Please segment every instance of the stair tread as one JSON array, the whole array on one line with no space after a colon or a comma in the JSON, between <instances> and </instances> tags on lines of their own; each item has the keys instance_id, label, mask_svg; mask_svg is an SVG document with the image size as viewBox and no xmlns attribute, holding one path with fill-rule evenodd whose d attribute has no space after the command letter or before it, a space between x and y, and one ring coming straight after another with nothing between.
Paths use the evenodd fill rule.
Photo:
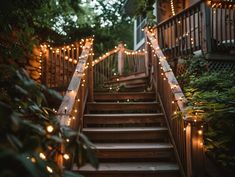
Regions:
<instances>
[{"instance_id":1,"label":"stair tread","mask_svg":"<svg viewBox=\"0 0 235 177\"><path fill-rule=\"evenodd\" d=\"M142 150L149 149L169 149L173 148L172 144L170 143L94 143L94 145L96 148L96 149L100 150L104 149L103 150L107 149L108 150L139 150L144 149Z\"/></svg>"},{"instance_id":2,"label":"stair tread","mask_svg":"<svg viewBox=\"0 0 235 177\"><path fill-rule=\"evenodd\" d=\"M94 104L92 105L96 104L99 105L97 104L102 105L122 105L123 104L128 105L133 104L138 105L145 104L146 105L159 104L159 102L154 102L156 101L152 102L133 102L129 101L131 102L117 102L119 103L115 102L89 102L86 104L92 104L90 105Z\"/></svg>"},{"instance_id":3,"label":"stair tread","mask_svg":"<svg viewBox=\"0 0 235 177\"><path fill-rule=\"evenodd\" d=\"M83 132L95 132L99 131L106 132L129 132L133 131L134 132L139 131L137 132L146 131L164 131L169 130L165 127L132 127L118 128L114 127L116 128L83 128Z\"/></svg>"},{"instance_id":4,"label":"stair tread","mask_svg":"<svg viewBox=\"0 0 235 177\"><path fill-rule=\"evenodd\" d=\"M173 171L177 171L179 170L179 166L175 163L167 162L126 162L122 163L118 162L120 163L100 163L99 166L98 170L97 170L89 164L87 164L83 166L78 169L77 167L74 167L74 170L79 170L80 172L84 171L88 171L113 172L130 172L134 171L141 172L154 172L158 171L161 172L167 171L165 172Z\"/></svg>"},{"instance_id":5,"label":"stair tread","mask_svg":"<svg viewBox=\"0 0 235 177\"><path fill-rule=\"evenodd\" d=\"M122 114L99 114L93 113L95 114L86 114L83 116L96 117L106 117L104 116L112 117L110 116L117 117L124 117L122 118L129 117L135 117L150 116L162 116L165 114L161 113L130 113L124 114L126 113Z\"/></svg>"},{"instance_id":6,"label":"stair tread","mask_svg":"<svg viewBox=\"0 0 235 177\"><path fill-rule=\"evenodd\" d=\"M130 95L143 94L145 95L148 94L146 95L151 94L156 94L153 92L116 92L112 93L106 92L96 92L93 94L98 95L127 95L125 94Z\"/></svg>"}]
</instances>

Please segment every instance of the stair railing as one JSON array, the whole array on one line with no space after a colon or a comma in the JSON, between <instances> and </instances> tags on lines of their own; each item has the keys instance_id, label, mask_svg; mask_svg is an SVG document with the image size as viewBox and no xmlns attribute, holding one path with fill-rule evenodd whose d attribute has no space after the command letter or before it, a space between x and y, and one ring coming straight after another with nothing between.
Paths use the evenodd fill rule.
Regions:
<instances>
[{"instance_id":1,"label":"stair railing","mask_svg":"<svg viewBox=\"0 0 235 177\"><path fill-rule=\"evenodd\" d=\"M107 89L111 88L108 83L109 81L114 80L118 82L118 77L121 76L126 76L130 74L145 72L146 71L145 60L145 52L141 50L137 51L126 49L124 44L120 43L119 45L110 51L101 56L94 60L94 84L96 89L99 90Z\"/></svg>"},{"instance_id":2,"label":"stair railing","mask_svg":"<svg viewBox=\"0 0 235 177\"><path fill-rule=\"evenodd\" d=\"M41 78L41 83L49 87L50 88L56 89L58 91L65 91L67 88L69 84L72 77L81 54L83 45L85 44L85 40L83 38L82 40L73 42L74 43L64 45L42 44L41 47L40 51L39 66L38 71L40 72Z\"/></svg>"},{"instance_id":3,"label":"stair railing","mask_svg":"<svg viewBox=\"0 0 235 177\"><path fill-rule=\"evenodd\" d=\"M87 100L92 101L94 100L93 95L93 69L92 65L93 59L93 38L89 38L85 40L85 44L82 48L82 51L78 61L76 67L69 85L66 91L61 104L57 112L57 116L60 121L61 128L68 126L77 131L82 128L83 122L83 116L85 105ZM58 155L57 161L60 166L63 167L65 163L63 159L63 154L65 150L66 151L64 147L61 147L62 155Z\"/></svg>"},{"instance_id":4,"label":"stair railing","mask_svg":"<svg viewBox=\"0 0 235 177\"><path fill-rule=\"evenodd\" d=\"M156 30L145 28L145 32L147 41L146 42L147 46L146 48L149 59L151 64L150 68L151 74L151 82L159 95L158 96L164 110L171 139L174 146L175 151L177 159L181 168L182 176L193 177L204 177L204 167L203 140L203 133L202 129L203 125L201 121L197 119L197 116L189 116L186 112L186 108L185 104L187 100L184 95L171 68L166 59L158 43L158 33L156 33Z\"/></svg>"}]
</instances>

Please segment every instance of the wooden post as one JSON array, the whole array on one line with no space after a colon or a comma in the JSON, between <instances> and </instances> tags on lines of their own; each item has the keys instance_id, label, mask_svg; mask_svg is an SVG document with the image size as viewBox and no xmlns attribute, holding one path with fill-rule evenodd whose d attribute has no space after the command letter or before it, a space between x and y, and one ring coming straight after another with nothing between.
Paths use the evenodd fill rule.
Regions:
<instances>
[{"instance_id":1,"label":"wooden post","mask_svg":"<svg viewBox=\"0 0 235 177\"><path fill-rule=\"evenodd\" d=\"M192 127L192 132L191 136L192 146L192 176L195 177L204 177L205 175L204 155L203 144L203 132L201 126L200 128L201 124L202 123L198 122L193 126Z\"/></svg>"},{"instance_id":2,"label":"wooden post","mask_svg":"<svg viewBox=\"0 0 235 177\"><path fill-rule=\"evenodd\" d=\"M119 50L118 55L118 71L119 75L122 75L124 71L124 56L125 58L124 53L125 50L123 42L120 42L118 46Z\"/></svg>"},{"instance_id":3,"label":"wooden post","mask_svg":"<svg viewBox=\"0 0 235 177\"><path fill-rule=\"evenodd\" d=\"M212 51L212 47L211 30L211 19L210 21L211 12L209 6L205 3L207 2L202 2L201 5L202 24L201 29L198 30L201 30L201 34L202 44L201 43L202 51L205 53L210 53Z\"/></svg>"},{"instance_id":4,"label":"wooden post","mask_svg":"<svg viewBox=\"0 0 235 177\"><path fill-rule=\"evenodd\" d=\"M191 140L192 142L191 134L192 128L190 123L188 123L188 125L186 127L186 136L185 134L186 138L186 158L187 162L186 171L186 176L188 177L192 177L192 155L191 157L192 152L191 154L192 148L192 144Z\"/></svg>"},{"instance_id":5,"label":"wooden post","mask_svg":"<svg viewBox=\"0 0 235 177\"><path fill-rule=\"evenodd\" d=\"M88 101L90 102L94 102L94 85L93 70L93 54L91 53L88 59L89 64L88 71Z\"/></svg>"}]
</instances>

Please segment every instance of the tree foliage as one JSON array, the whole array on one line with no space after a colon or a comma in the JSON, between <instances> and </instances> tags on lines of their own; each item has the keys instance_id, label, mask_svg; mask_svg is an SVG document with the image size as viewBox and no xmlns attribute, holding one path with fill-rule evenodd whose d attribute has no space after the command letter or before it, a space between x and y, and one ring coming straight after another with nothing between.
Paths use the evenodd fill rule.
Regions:
<instances>
[{"instance_id":1,"label":"tree foliage","mask_svg":"<svg viewBox=\"0 0 235 177\"><path fill-rule=\"evenodd\" d=\"M0 172L0 176L7 176L11 177L20 176L32 176L36 177L47 176L79 176L67 171L62 172L55 160L58 155L67 155L79 165L89 160L96 168L98 164L93 152L92 143L81 133L73 130L68 127L61 126L53 108L57 109L56 105L48 104L49 99L57 100L61 103L61 96L56 92L31 80L23 68L32 56L32 50L33 46L37 45L42 41L46 40L51 42L55 42L64 37L59 31L67 26L76 25L73 16L77 14L81 17L83 13L79 0L73 1L49 0L37 0L33 1L23 0L2 0L0 6L0 103L0 159L1 163ZM66 151L61 151L61 145L65 146Z\"/></svg>"}]
</instances>

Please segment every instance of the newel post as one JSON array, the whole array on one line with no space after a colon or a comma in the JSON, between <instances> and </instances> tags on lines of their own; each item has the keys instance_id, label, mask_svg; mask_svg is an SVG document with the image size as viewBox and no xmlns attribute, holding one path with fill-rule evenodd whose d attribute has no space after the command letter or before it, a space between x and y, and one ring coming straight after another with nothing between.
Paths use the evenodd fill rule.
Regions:
<instances>
[{"instance_id":1,"label":"newel post","mask_svg":"<svg viewBox=\"0 0 235 177\"><path fill-rule=\"evenodd\" d=\"M124 63L125 55L124 54L125 50L124 43L122 42L120 42L118 46L119 50L118 55L118 71L119 75L122 75L124 71Z\"/></svg>"},{"instance_id":2,"label":"newel post","mask_svg":"<svg viewBox=\"0 0 235 177\"><path fill-rule=\"evenodd\" d=\"M204 153L203 142L203 123L200 121L193 120L193 121L188 122L186 128L186 146L187 166L187 177L204 177L205 175Z\"/></svg>"},{"instance_id":3,"label":"newel post","mask_svg":"<svg viewBox=\"0 0 235 177\"><path fill-rule=\"evenodd\" d=\"M201 34L202 38L201 41L202 51L205 53L211 53L212 49L212 44L211 27L211 12L210 8L207 3L208 2L202 2L201 5L201 12L202 26L200 30L201 30Z\"/></svg>"},{"instance_id":4,"label":"newel post","mask_svg":"<svg viewBox=\"0 0 235 177\"><path fill-rule=\"evenodd\" d=\"M89 66L88 69L88 101L90 102L94 102L94 82L93 73L94 75L93 70L93 54L91 53L88 59Z\"/></svg>"}]
</instances>

